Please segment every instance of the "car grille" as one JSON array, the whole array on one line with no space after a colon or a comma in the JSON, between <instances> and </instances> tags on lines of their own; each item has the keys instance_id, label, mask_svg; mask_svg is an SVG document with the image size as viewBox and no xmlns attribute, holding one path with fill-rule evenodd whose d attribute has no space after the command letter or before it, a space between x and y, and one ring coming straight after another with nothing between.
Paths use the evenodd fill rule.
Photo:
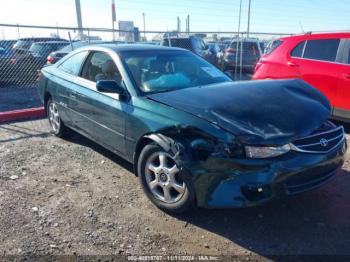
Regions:
<instances>
[{"instance_id":1,"label":"car grille","mask_svg":"<svg viewBox=\"0 0 350 262\"><path fill-rule=\"evenodd\" d=\"M292 142L292 149L296 151L308 153L327 153L331 151L342 143L345 137L344 134L344 129L341 125L340 127L318 133L312 135Z\"/></svg>"}]
</instances>

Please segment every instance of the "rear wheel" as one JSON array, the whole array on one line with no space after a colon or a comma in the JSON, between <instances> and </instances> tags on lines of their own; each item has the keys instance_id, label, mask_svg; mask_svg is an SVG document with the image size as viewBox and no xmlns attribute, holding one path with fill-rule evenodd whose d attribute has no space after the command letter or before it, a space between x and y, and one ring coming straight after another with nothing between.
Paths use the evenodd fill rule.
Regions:
<instances>
[{"instance_id":1,"label":"rear wheel","mask_svg":"<svg viewBox=\"0 0 350 262\"><path fill-rule=\"evenodd\" d=\"M46 107L48 118L51 128L53 134L58 137L62 137L66 133L67 129L64 124L60 117L60 116L57 105L52 99L53 98L49 98Z\"/></svg>"},{"instance_id":2,"label":"rear wheel","mask_svg":"<svg viewBox=\"0 0 350 262\"><path fill-rule=\"evenodd\" d=\"M161 209L171 213L181 213L187 211L193 206L194 200L194 192L189 181L186 176L184 171L180 170L170 154L166 152L160 147L154 144L151 144L144 147L140 155L138 162L138 173L141 184L148 198L157 206Z\"/></svg>"}]
</instances>

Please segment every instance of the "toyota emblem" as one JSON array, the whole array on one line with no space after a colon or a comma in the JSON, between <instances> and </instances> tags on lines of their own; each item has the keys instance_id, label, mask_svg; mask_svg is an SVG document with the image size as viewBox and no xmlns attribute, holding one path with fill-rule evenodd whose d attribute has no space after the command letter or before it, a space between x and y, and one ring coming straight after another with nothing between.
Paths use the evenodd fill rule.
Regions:
<instances>
[{"instance_id":1,"label":"toyota emblem","mask_svg":"<svg viewBox=\"0 0 350 262\"><path fill-rule=\"evenodd\" d=\"M323 147L327 147L329 142L328 141L327 139L322 138L320 141L320 145Z\"/></svg>"}]
</instances>

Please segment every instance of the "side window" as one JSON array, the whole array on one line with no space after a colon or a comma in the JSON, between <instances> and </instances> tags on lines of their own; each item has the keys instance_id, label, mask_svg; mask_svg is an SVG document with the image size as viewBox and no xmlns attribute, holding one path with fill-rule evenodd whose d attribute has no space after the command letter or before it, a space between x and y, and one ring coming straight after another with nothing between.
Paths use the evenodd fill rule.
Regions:
<instances>
[{"instance_id":1,"label":"side window","mask_svg":"<svg viewBox=\"0 0 350 262\"><path fill-rule=\"evenodd\" d=\"M304 48L306 41L304 41L300 43L292 50L291 55L293 57L297 57L301 58L302 57Z\"/></svg>"},{"instance_id":2,"label":"side window","mask_svg":"<svg viewBox=\"0 0 350 262\"><path fill-rule=\"evenodd\" d=\"M324 39L320 40L308 40L305 49L303 58L304 57L305 58L318 60L334 62L336 59L338 49L340 41L340 39Z\"/></svg>"},{"instance_id":3,"label":"side window","mask_svg":"<svg viewBox=\"0 0 350 262\"><path fill-rule=\"evenodd\" d=\"M348 60L348 64L350 64L350 52L349 50Z\"/></svg>"},{"instance_id":4,"label":"side window","mask_svg":"<svg viewBox=\"0 0 350 262\"><path fill-rule=\"evenodd\" d=\"M107 53L97 51L90 54L83 67L81 77L85 79L89 80L93 82L96 82L100 80L114 80L120 84L122 79L118 69L113 60Z\"/></svg>"},{"instance_id":5,"label":"side window","mask_svg":"<svg viewBox=\"0 0 350 262\"><path fill-rule=\"evenodd\" d=\"M78 75L80 71L82 64L87 54L87 51L85 51L76 54L69 58L60 65L59 66L58 68L67 73L74 75Z\"/></svg>"}]
</instances>

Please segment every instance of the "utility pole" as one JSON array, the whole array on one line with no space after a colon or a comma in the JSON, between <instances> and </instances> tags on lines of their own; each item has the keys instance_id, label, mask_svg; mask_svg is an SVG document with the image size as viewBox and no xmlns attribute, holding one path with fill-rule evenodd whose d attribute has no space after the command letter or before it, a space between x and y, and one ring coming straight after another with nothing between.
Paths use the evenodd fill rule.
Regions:
<instances>
[{"instance_id":1,"label":"utility pole","mask_svg":"<svg viewBox=\"0 0 350 262\"><path fill-rule=\"evenodd\" d=\"M116 17L115 4L115 0L112 0L112 7L111 5L112 11L112 29L113 41L115 41L115 27Z\"/></svg>"},{"instance_id":2,"label":"utility pole","mask_svg":"<svg viewBox=\"0 0 350 262\"><path fill-rule=\"evenodd\" d=\"M248 11L248 18L247 33L247 38L249 38L250 26L250 21L251 7L251 0L249 0Z\"/></svg>"},{"instance_id":3,"label":"utility pole","mask_svg":"<svg viewBox=\"0 0 350 262\"><path fill-rule=\"evenodd\" d=\"M143 23L144 37L144 41L146 41L146 24L145 13L143 12L142 16L143 14Z\"/></svg>"},{"instance_id":4,"label":"utility pole","mask_svg":"<svg viewBox=\"0 0 350 262\"><path fill-rule=\"evenodd\" d=\"M59 36L59 31L58 26L58 22L56 20L56 32L58 38Z\"/></svg>"},{"instance_id":5,"label":"utility pole","mask_svg":"<svg viewBox=\"0 0 350 262\"><path fill-rule=\"evenodd\" d=\"M179 33L181 30L181 25L180 22L181 24L180 20L179 15L177 18L177 32Z\"/></svg>"},{"instance_id":6,"label":"utility pole","mask_svg":"<svg viewBox=\"0 0 350 262\"><path fill-rule=\"evenodd\" d=\"M238 59L238 56L240 35L241 16L242 6L242 0L240 0L239 15L238 27L236 41L236 51L235 72L235 80L237 76Z\"/></svg>"},{"instance_id":7,"label":"utility pole","mask_svg":"<svg viewBox=\"0 0 350 262\"><path fill-rule=\"evenodd\" d=\"M188 22L187 28L187 32L190 33L190 15L188 15L187 18L187 24Z\"/></svg>"},{"instance_id":8,"label":"utility pole","mask_svg":"<svg viewBox=\"0 0 350 262\"><path fill-rule=\"evenodd\" d=\"M82 20L81 9L80 0L75 0L76 13L77 19L78 28L79 34L80 39L83 35L83 29Z\"/></svg>"},{"instance_id":9,"label":"utility pole","mask_svg":"<svg viewBox=\"0 0 350 262\"><path fill-rule=\"evenodd\" d=\"M241 19L242 3L242 0L240 0L239 15L238 28L237 32L239 35L240 31Z\"/></svg>"}]
</instances>

